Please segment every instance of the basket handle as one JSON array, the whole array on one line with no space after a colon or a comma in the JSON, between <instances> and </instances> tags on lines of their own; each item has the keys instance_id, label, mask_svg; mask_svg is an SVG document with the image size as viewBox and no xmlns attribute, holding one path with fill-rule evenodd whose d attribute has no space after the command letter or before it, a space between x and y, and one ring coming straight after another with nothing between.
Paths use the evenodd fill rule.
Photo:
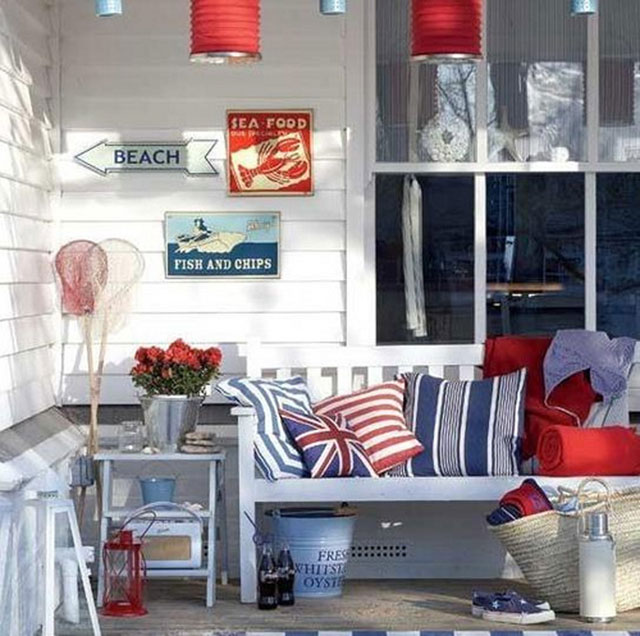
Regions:
<instances>
[{"instance_id":1,"label":"basket handle","mask_svg":"<svg viewBox=\"0 0 640 636\"><path fill-rule=\"evenodd\" d=\"M578 504L578 513L582 515L585 511L585 504L588 503L589 495L586 491L586 488L590 485L597 484L603 487L605 492L605 498L604 502L600 501L595 502L594 507L598 507L603 503L605 504L607 511L611 511L611 490L608 484L602 479L594 477L590 477L583 480L579 485L576 493Z\"/></svg>"}]
</instances>

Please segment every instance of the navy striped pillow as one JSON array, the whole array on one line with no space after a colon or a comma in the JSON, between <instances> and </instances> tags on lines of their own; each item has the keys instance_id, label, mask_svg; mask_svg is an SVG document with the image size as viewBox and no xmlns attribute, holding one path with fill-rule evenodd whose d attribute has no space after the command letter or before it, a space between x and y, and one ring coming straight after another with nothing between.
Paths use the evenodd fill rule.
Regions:
<instances>
[{"instance_id":1,"label":"navy striped pillow","mask_svg":"<svg viewBox=\"0 0 640 636\"><path fill-rule=\"evenodd\" d=\"M256 410L258 421L258 433L254 443L255 456L258 467L266 479L273 481L278 479L308 477L309 473L301 455L291 438L279 415L280 409L306 414L313 415L311 401L305 381L302 377L297 376L286 380L271 380L240 378L225 379L217 384L215 388L223 395L241 406L250 406Z\"/></svg>"},{"instance_id":2,"label":"navy striped pillow","mask_svg":"<svg viewBox=\"0 0 640 636\"><path fill-rule=\"evenodd\" d=\"M526 368L510 374L477 381L450 381L416 373L402 374L407 383L405 415L408 426L415 434L426 450L391 472L396 475L415 476L473 476L518 475L521 458L520 451L524 428L524 403Z\"/></svg>"}]
</instances>

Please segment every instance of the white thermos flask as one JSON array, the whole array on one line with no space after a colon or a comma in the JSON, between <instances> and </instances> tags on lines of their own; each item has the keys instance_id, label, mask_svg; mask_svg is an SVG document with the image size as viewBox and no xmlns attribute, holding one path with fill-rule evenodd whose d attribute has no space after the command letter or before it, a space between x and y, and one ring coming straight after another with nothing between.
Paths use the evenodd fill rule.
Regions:
<instances>
[{"instance_id":1,"label":"white thermos flask","mask_svg":"<svg viewBox=\"0 0 640 636\"><path fill-rule=\"evenodd\" d=\"M600 622L605 623L614 619L616 615L616 566L615 543L609 531L608 516L605 511L585 513L581 520L579 539L580 616L588 622Z\"/></svg>"}]
</instances>

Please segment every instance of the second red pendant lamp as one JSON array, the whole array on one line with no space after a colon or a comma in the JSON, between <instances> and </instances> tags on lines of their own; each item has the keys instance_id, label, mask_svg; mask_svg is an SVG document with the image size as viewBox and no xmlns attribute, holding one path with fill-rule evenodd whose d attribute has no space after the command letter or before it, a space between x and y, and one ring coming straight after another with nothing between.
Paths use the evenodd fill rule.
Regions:
<instances>
[{"instance_id":1,"label":"second red pendant lamp","mask_svg":"<svg viewBox=\"0 0 640 636\"><path fill-rule=\"evenodd\" d=\"M415 61L428 61L437 62L460 61L477 59L482 56L482 0L412 0L412 39L411 58Z\"/></svg>"},{"instance_id":2,"label":"second red pendant lamp","mask_svg":"<svg viewBox=\"0 0 640 636\"><path fill-rule=\"evenodd\" d=\"M261 59L260 46L260 0L191 0L191 61L217 63L233 63L257 61Z\"/></svg>"}]
</instances>

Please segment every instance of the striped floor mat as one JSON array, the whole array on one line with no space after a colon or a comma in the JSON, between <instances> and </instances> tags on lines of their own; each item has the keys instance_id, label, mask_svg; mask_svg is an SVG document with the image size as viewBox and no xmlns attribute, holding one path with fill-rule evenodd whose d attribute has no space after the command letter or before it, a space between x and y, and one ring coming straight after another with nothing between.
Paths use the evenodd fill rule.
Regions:
<instances>
[{"instance_id":1,"label":"striped floor mat","mask_svg":"<svg viewBox=\"0 0 640 636\"><path fill-rule=\"evenodd\" d=\"M540 631L494 630L490 631L408 631L404 632L386 631L299 631L273 632L246 632L246 636L640 636L640 632L614 631L563 630L555 631Z\"/></svg>"}]
</instances>

